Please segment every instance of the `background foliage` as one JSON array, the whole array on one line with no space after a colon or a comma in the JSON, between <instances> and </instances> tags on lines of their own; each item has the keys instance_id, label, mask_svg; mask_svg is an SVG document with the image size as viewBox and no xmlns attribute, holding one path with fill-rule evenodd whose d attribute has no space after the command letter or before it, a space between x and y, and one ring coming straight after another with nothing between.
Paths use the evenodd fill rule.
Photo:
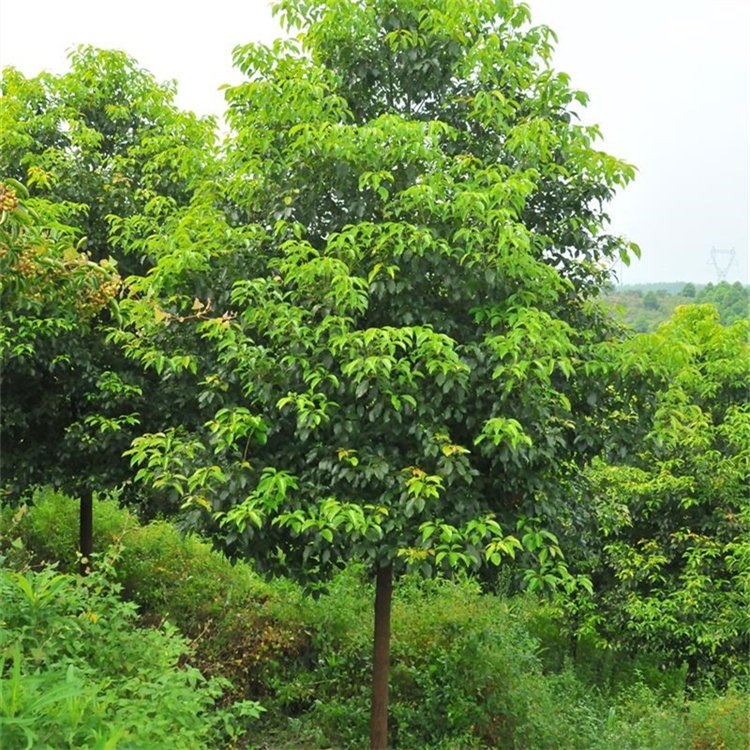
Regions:
<instances>
[{"instance_id":1,"label":"background foliage","mask_svg":"<svg viewBox=\"0 0 750 750\"><path fill-rule=\"evenodd\" d=\"M611 307L616 316L638 332L653 332L660 323L665 322L679 305L694 304L711 304L715 306L724 325L729 325L737 321L750 319L750 290L739 282L731 283L723 281L716 284L711 283L700 285L689 283L633 285L611 288L604 296L605 303Z\"/></svg>"}]
</instances>

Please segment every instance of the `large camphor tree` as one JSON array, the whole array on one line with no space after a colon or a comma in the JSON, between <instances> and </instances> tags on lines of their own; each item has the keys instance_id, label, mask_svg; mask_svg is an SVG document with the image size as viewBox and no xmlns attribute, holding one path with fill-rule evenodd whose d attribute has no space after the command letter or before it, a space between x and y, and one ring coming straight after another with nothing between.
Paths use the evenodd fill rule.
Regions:
<instances>
[{"instance_id":1,"label":"large camphor tree","mask_svg":"<svg viewBox=\"0 0 750 750\"><path fill-rule=\"evenodd\" d=\"M162 221L146 213L122 227L136 245L162 248L149 275L131 278L120 311L126 326L112 335L130 355L165 373L196 371L205 423L197 430L176 424L138 438L129 452L139 479L183 499L188 517L213 528L230 552L312 575L351 558L369 561L376 583L371 747L386 749L390 601L394 574L406 566L430 574L518 559L528 588L577 583L568 575L551 528L562 474L583 463L599 448L595 427L598 386L588 365L608 327L593 299L612 259L638 249L606 233L605 202L633 176L633 168L595 149L597 130L577 122L586 98L550 67L553 32L530 25L527 7L503 0L284 0L275 8L295 36L268 47L255 44L235 49L235 62L248 79L227 91L229 134L220 175L203 186L189 206Z\"/></svg>"}]
</instances>

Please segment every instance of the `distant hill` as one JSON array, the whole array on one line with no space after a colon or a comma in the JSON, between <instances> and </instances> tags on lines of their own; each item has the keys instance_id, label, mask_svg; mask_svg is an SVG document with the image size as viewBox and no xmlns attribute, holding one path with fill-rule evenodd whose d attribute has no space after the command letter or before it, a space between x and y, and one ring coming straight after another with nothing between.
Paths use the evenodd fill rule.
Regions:
<instances>
[{"instance_id":1,"label":"distant hill","mask_svg":"<svg viewBox=\"0 0 750 750\"><path fill-rule=\"evenodd\" d=\"M626 293L639 291L643 292L664 290L671 295L678 295L689 282L674 281L676 282L659 282L635 284L625 284L614 286L614 292L624 292ZM703 288L707 284L692 284L696 289Z\"/></svg>"},{"instance_id":2,"label":"distant hill","mask_svg":"<svg viewBox=\"0 0 750 750\"><path fill-rule=\"evenodd\" d=\"M699 285L691 283L671 282L624 285L612 288L604 294L604 299L618 318L640 332L652 331L670 316L677 305L713 303L719 312L722 322L727 325L741 319L750 320L750 287L744 286L739 282Z\"/></svg>"}]
</instances>

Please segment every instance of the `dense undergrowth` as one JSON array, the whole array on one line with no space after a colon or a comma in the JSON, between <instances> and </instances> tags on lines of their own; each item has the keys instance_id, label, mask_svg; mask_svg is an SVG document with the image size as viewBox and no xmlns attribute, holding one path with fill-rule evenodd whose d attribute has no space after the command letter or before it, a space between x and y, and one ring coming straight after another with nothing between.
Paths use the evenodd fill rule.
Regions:
<instances>
[{"instance_id":1,"label":"dense undergrowth","mask_svg":"<svg viewBox=\"0 0 750 750\"><path fill-rule=\"evenodd\" d=\"M18 524L6 514L3 519L4 547L0 568L0 745L4 748L90 748L98 750L113 748L210 748L240 740L245 718L257 717L263 708L253 701L236 701L229 707L223 697L230 683L221 676L206 678L190 662L191 646L172 623L164 619L148 628L139 616L137 603L122 596L122 588L117 579L120 560L107 554L98 558L96 570L85 578L57 571L53 566L40 564L47 554L33 531L40 531L48 510L70 500L52 494ZM49 528L51 540L55 538L54 526Z\"/></svg>"},{"instance_id":2,"label":"dense undergrowth","mask_svg":"<svg viewBox=\"0 0 750 750\"><path fill-rule=\"evenodd\" d=\"M76 575L77 502L58 493L40 489L26 510L4 510L1 653L6 663L1 694L3 739L13 747L139 748L154 747L361 748L367 743L372 595L364 571L354 565L344 570L323 590L306 593L285 579L264 580L245 563L232 563L196 536L183 536L165 521L142 525L112 499L96 502L97 549L109 551L96 560L96 572L84 580ZM684 689L684 670L664 670L648 655L628 660L580 641L575 652L563 635L555 605L532 597L506 597L484 593L470 579L421 581L407 577L399 582L394 606L391 701L392 747L409 750L490 748L596 750L746 750L748 735L747 697L737 688L722 694L689 695ZM44 563L59 560L59 571ZM260 716L257 700L268 710ZM249 740L238 738L249 727Z\"/></svg>"}]
</instances>

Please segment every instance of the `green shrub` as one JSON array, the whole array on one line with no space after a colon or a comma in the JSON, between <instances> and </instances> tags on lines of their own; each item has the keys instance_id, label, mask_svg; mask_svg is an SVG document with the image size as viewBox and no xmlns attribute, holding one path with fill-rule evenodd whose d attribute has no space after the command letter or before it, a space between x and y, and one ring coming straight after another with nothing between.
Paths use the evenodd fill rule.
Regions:
<instances>
[{"instance_id":1,"label":"green shrub","mask_svg":"<svg viewBox=\"0 0 750 750\"><path fill-rule=\"evenodd\" d=\"M592 727L587 750L688 750L683 707L678 700L663 700L652 690L643 684L634 684L607 699L600 699L596 720Z\"/></svg>"},{"instance_id":2,"label":"green shrub","mask_svg":"<svg viewBox=\"0 0 750 750\"><path fill-rule=\"evenodd\" d=\"M691 750L746 750L750 745L750 710L747 691L731 689L724 695L703 697L692 702L689 707L687 720Z\"/></svg>"},{"instance_id":3,"label":"green shrub","mask_svg":"<svg viewBox=\"0 0 750 750\"><path fill-rule=\"evenodd\" d=\"M176 748L215 748L221 744L221 737L236 738L241 734L234 714L215 708L226 682L218 680L205 680L197 669L183 663L188 647L172 628L138 628L134 605L120 601L117 586L99 572L81 580L47 567L37 572L13 572L4 567L0 569L0 599L3 603L0 637L0 734L5 748ZM236 708L236 713L257 717L261 707L247 702Z\"/></svg>"},{"instance_id":4,"label":"green shrub","mask_svg":"<svg viewBox=\"0 0 750 750\"><path fill-rule=\"evenodd\" d=\"M632 685L612 698L597 733L592 735L591 750L746 750L750 745L750 736L747 695L731 690L722 696L707 696L688 701L673 698L665 701L645 685Z\"/></svg>"},{"instance_id":5,"label":"green shrub","mask_svg":"<svg viewBox=\"0 0 750 750\"><path fill-rule=\"evenodd\" d=\"M472 750L497 747L534 750L745 750L748 729L743 697L736 693L684 702L684 670L664 671L648 653L628 661L583 639L574 653L557 607L530 596L510 598L483 594L473 581L421 580L406 578L398 582L393 609L391 720L394 750ZM368 730L373 591L364 570L355 566L343 571L314 597L303 596L299 588L286 580L264 581L247 563L232 563L197 536L184 536L169 523L155 522L143 526L109 499L94 502L100 542L115 541L119 556L114 570L125 597L138 605L141 622L176 624L191 642L194 663L206 675L226 675L236 684L232 695L261 696L272 711L251 729L260 746L279 748L359 748L365 745ZM105 707L88 672L50 668L36 675L35 651L29 646L18 659L6 652L6 679L20 663L27 714L60 714L68 701L93 724L73 735L82 748L107 739L117 726L96 718ZM70 567L75 563L78 518L76 502L52 491L39 491L26 515L4 514L6 559L19 552L8 541L20 537L37 559L59 553ZM105 648L112 673L125 669L129 645ZM158 657L155 645L149 658L166 670L174 667L177 651ZM54 648L72 648L80 638L57 632ZM79 606L80 627L88 627L85 614L99 609ZM66 663L52 652L49 664ZM100 667L95 652L87 662Z\"/></svg>"},{"instance_id":6,"label":"green shrub","mask_svg":"<svg viewBox=\"0 0 750 750\"><path fill-rule=\"evenodd\" d=\"M612 694L635 684L644 684L663 697L682 695L686 685L687 665L672 667L665 665L664 655L645 652L634 655L629 655L618 651L605 643L593 633L574 635L572 624L563 606L531 596L513 596L515 612L532 638L538 642L538 655L545 673L558 673L570 668L583 684L594 685L599 689Z\"/></svg>"},{"instance_id":7,"label":"green shrub","mask_svg":"<svg viewBox=\"0 0 750 750\"><path fill-rule=\"evenodd\" d=\"M161 617L178 618L182 626L190 630L218 617L227 609L241 607L250 599L262 600L268 597L268 586L244 563L234 565L206 542L193 535L184 536L170 523L157 521L130 530L122 537L122 549L118 572L127 596L138 602L145 611Z\"/></svg>"},{"instance_id":8,"label":"green shrub","mask_svg":"<svg viewBox=\"0 0 750 750\"><path fill-rule=\"evenodd\" d=\"M543 655L540 642L532 633L541 633L548 649L568 649L559 627L555 607L530 597L505 598L483 594L472 581L423 581L407 578L397 583L393 608L390 715L394 750L472 750L476 748L507 748L531 750L745 750L739 739L747 736L738 698L729 696L686 703L683 692L684 674L665 672L661 683L646 654L640 663L650 668L642 676L636 662L602 666L605 652L583 649L576 664L566 655ZM338 574L325 593L307 604L304 617L311 634L310 647L295 664L284 663L271 677L275 695L267 719L252 730L260 740L274 727L274 747L361 748L367 744L373 593L363 570L353 567ZM608 670L609 677L601 686L586 679ZM598 662L586 670L587 654ZM288 716L286 726L278 720Z\"/></svg>"},{"instance_id":9,"label":"green shrub","mask_svg":"<svg viewBox=\"0 0 750 750\"><path fill-rule=\"evenodd\" d=\"M233 563L205 541L194 535L183 535L171 523L156 521L142 527L131 513L118 507L115 498L94 498L94 549L100 551L115 543L118 549L118 561L115 572L125 598L137 604L142 620L150 625L167 621L177 626L193 645L195 663L208 675L222 674L230 679L239 695L258 695L265 692L265 674L269 667L304 648L307 638L301 619L301 591L288 581L270 586L244 562ZM74 570L77 557L79 513L78 501L52 489L46 488L34 492L28 511L6 537L18 534L36 561L56 562L65 570Z\"/></svg>"},{"instance_id":10,"label":"green shrub","mask_svg":"<svg viewBox=\"0 0 750 750\"><path fill-rule=\"evenodd\" d=\"M145 526L132 529L123 537L121 559L118 572L126 596L139 604L144 615L174 622L196 646L196 657L202 669L211 674L220 673L230 678L243 693L256 694L264 692L265 674L269 663L281 660L303 648L306 640L298 604L301 598L301 590L289 583L271 586L242 561L233 563L209 544L194 535L183 536L171 523L153 522Z\"/></svg>"},{"instance_id":11,"label":"green shrub","mask_svg":"<svg viewBox=\"0 0 750 750\"><path fill-rule=\"evenodd\" d=\"M495 747L580 748L564 715L567 704L557 696L558 683L544 678L537 652L537 644L524 627L523 619L506 599L481 594L478 585L469 581L422 581L406 577L397 586L393 607L390 706L393 747L410 749ZM367 734L372 622L372 592L361 570L352 567L335 578L326 593L308 606L307 616L313 639L307 661L276 675L276 711L298 717L298 732L307 738L322 734L322 742L340 749L363 747ZM533 724L540 707L555 713L546 730Z\"/></svg>"},{"instance_id":12,"label":"green shrub","mask_svg":"<svg viewBox=\"0 0 750 750\"><path fill-rule=\"evenodd\" d=\"M29 501L29 511L23 518L20 525L20 531L25 542L38 560L57 563L61 570L73 571L76 565L79 547L79 527L80 501L50 487L43 487L34 491ZM116 499L107 497L94 497L94 512L93 541L94 552L102 553L129 529L137 527L137 519L126 510L120 508Z\"/></svg>"}]
</instances>

